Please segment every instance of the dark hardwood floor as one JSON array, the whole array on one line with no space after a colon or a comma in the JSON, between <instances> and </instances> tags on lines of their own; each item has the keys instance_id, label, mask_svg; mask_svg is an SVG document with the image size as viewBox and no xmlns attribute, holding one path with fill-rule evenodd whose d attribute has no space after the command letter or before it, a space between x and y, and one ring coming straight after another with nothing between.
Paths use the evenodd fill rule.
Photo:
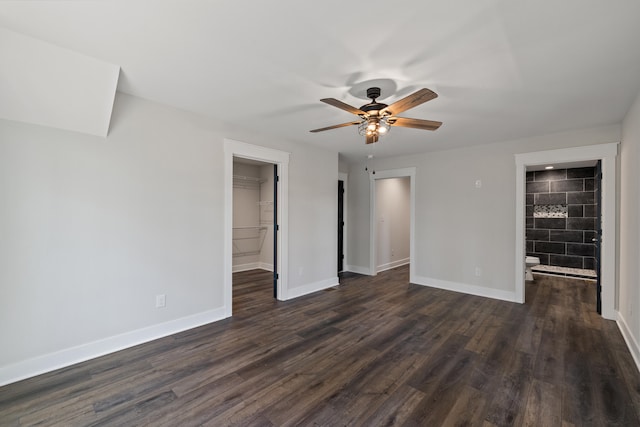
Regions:
<instances>
[{"instance_id":1,"label":"dark hardwood floor","mask_svg":"<svg viewBox=\"0 0 640 427\"><path fill-rule=\"evenodd\" d=\"M373 278L355 275L342 278L342 286L286 302L273 300L270 273L254 271L234 275L234 317L51 373L0 388L0 425L226 426L343 425L387 426L494 425L579 426L583 425L640 426L640 376L615 323L601 319L595 312L595 284L580 280L537 276L535 284L527 284L525 305L521 305L408 284L407 266L384 272Z\"/></svg>"}]
</instances>

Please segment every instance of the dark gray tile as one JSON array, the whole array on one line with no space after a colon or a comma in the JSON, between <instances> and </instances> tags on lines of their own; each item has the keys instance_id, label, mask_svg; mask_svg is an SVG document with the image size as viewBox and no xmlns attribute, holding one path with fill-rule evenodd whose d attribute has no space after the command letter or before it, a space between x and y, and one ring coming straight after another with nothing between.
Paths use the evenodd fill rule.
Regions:
<instances>
[{"instance_id":1,"label":"dark gray tile","mask_svg":"<svg viewBox=\"0 0 640 427\"><path fill-rule=\"evenodd\" d=\"M530 217L532 218L526 218L525 223L526 221L525 226L527 228L534 228L535 223L534 222L534 218Z\"/></svg>"},{"instance_id":2,"label":"dark gray tile","mask_svg":"<svg viewBox=\"0 0 640 427\"><path fill-rule=\"evenodd\" d=\"M542 242L536 241L534 245L535 252L539 253L543 253L564 254L566 253L565 243L555 242Z\"/></svg>"},{"instance_id":3,"label":"dark gray tile","mask_svg":"<svg viewBox=\"0 0 640 427\"><path fill-rule=\"evenodd\" d=\"M584 217L596 217L596 205L584 205Z\"/></svg>"},{"instance_id":4,"label":"dark gray tile","mask_svg":"<svg viewBox=\"0 0 640 427\"><path fill-rule=\"evenodd\" d=\"M566 229L571 230L595 230L595 218L567 218L566 223Z\"/></svg>"},{"instance_id":5,"label":"dark gray tile","mask_svg":"<svg viewBox=\"0 0 640 427\"><path fill-rule=\"evenodd\" d=\"M534 172L527 172L526 175L526 182L529 182L534 180Z\"/></svg>"},{"instance_id":6,"label":"dark gray tile","mask_svg":"<svg viewBox=\"0 0 640 427\"><path fill-rule=\"evenodd\" d=\"M584 191L591 191L595 190L595 179L584 179Z\"/></svg>"},{"instance_id":7,"label":"dark gray tile","mask_svg":"<svg viewBox=\"0 0 640 427\"><path fill-rule=\"evenodd\" d=\"M526 253L533 252L534 248L534 242L532 241L527 240L526 243Z\"/></svg>"},{"instance_id":8,"label":"dark gray tile","mask_svg":"<svg viewBox=\"0 0 640 427\"><path fill-rule=\"evenodd\" d=\"M541 182L527 182L526 185L526 193L548 193L549 191L549 183L548 181L545 181Z\"/></svg>"},{"instance_id":9,"label":"dark gray tile","mask_svg":"<svg viewBox=\"0 0 640 427\"><path fill-rule=\"evenodd\" d=\"M597 232L595 231L584 231L583 233L584 237L583 239L583 243L593 243L593 239L596 238L597 234Z\"/></svg>"},{"instance_id":10,"label":"dark gray tile","mask_svg":"<svg viewBox=\"0 0 640 427\"><path fill-rule=\"evenodd\" d=\"M534 228L539 229L566 229L567 218L534 218L534 222L535 226Z\"/></svg>"},{"instance_id":11,"label":"dark gray tile","mask_svg":"<svg viewBox=\"0 0 640 427\"><path fill-rule=\"evenodd\" d=\"M541 193L536 195L535 193L534 204L566 204L567 202L566 193Z\"/></svg>"},{"instance_id":12,"label":"dark gray tile","mask_svg":"<svg viewBox=\"0 0 640 427\"><path fill-rule=\"evenodd\" d=\"M574 180L564 180L554 181L550 182L550 192L557 192L578 191L584 191L584 183L582 179L576 179Z\"/></svg>"},{"instance_id":13,"label":"dark gray tile","mask_svg":"<svg viewBox=\"0 0 640 427\"><path fill-rule=\"evenodd\" d=\"M571 268L583 268L583 258L578 256L556 255L550 255L549 259L550 265L566 267Z\"/></svg>"},{"instance_id":14,"label":"dark gray tile","mask_svg":"<svg viewBox=\"0 0 640 427\"><path fill-rule=\"evenodd\" d=\"M591 257L595 256L595 248L593 244L569 243L567 243L567 255L576 255L585 257Z\"/></svg>"},{"instance_id":15,"label":"dark gray tile","mask_svg":"<svg viewBox=\"0 0 640 427\"><path fill-rule=\"evenodd\" d=\"M535 171L535 181L542 181L561 180L566 179L566 169L555 169L551 170Z\"/></svg>"},{"instance_id":16,"label":"dark gray tile","mask_svg":"<svg viewBox=\"0 0 640 427\"><path fill-rule=\"evenodd\" d=\"M595 167L586 167L584 168L577 168L567 169L566 172L567 179L578 178L593 178L595 175Z\"/></svg>"},{"instance_id":17,"label":"dark gray tile","mask_svg":"<svg viewBox=\"0 0 640 427\"><path fill-rule=\"evenodd\" d=\"M582 217L584 216L583 211L583 205L568 205L568 216L571 217Z\"/></svg>"},{"instance_id":18,"label":"dark gray tile","mask_svg":"<svg viewBox=\"0 0 640 427\"><path fill-rule=\"evenodd\" d=\"M534 203L534 194L532 193L530 194L526 194L526 205L533 205Z\"/></svg>"},{"instance_id":19,"label":"dark gray tile","mask_svg":"<svg viewBox=\"0 0 640 427\"><path fill-rule=\"evenodd\" d=\"M526 232L526 237L527 241L549 241L549 230L545 229L540 230L536 229L527 229Z\"/></svg>"},{"instance_id":20,"label":"dark gray tile","mask_svg":"<svg viewBox=\"0 0 640 427\"><path fill-rule=\"evenodd\" d=\"M566 230L549 230L549 241L570 242L583 243L583 231L571 230L572 231Z\"/></svg>"},{"instance_id":21,"label":"dark gray tile","mask_svg":"<svg viewBox=\"0 0 640 427\"><path fill-rule=\"evenodd\" d=\"M594 204L594 192L567 192L567 204Z\"/></svg>"},{"instance_id":22,"label":"dark gray tile","mask_svg":"<svg viewBox=\"0 0 640 427\"><path fill-rule=\"evenodd\" d=\"M588 269L595 270L595 258L594 258L587 257L583 258L583 268Z\"/></svg>"},{"instance_id":23,"label":"dark gray tile","mask_svg":"<svg viewBox=\"0 0 640 427\"><path fill-rule=\"evenodd\" d=\"M534 213L534 206L532 205L527 205L525 209L525 216L528 217L533 217Z\"/></svg>"}]
</instances>

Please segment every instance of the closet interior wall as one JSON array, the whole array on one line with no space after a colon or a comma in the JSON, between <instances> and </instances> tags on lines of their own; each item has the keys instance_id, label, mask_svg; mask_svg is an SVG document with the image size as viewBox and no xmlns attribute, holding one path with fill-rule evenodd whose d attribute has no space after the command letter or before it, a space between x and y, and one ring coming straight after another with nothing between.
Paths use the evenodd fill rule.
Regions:
<instances>
[{"instance_id":1,"label":"closet interior wall","mask_svg":"<svg viewBox=\"0 0 640 427\"><path fill-rule=\"evenodd\" d=\"M267 270L273 270L273 165L267 164L260 165L254 164L247 164L234 161L233 184L233 271L243 271L260 268Z\"/></svg>"}]
</instances>

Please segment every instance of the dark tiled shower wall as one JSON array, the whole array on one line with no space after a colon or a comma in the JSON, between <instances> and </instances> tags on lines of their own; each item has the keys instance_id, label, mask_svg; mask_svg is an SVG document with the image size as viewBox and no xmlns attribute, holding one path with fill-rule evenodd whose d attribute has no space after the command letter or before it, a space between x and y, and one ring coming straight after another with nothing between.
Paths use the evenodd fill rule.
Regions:
<instances>
[{"instance_id":1,"label":"dark tiled shower wall","mask_svg":"<svg viewBox=\"0 0 640 427\"><path fill-rule=\"evenodd\" d=\"M541 264L574 268L595 269L595 247L591 240L595 237L596 222L595 177L595 167L564 169L527 172L526 179L526 255L540 257ZM568 218L534 218L534 208L535 204L546 205L567 205Z\"/></svg>"}]
</instances>

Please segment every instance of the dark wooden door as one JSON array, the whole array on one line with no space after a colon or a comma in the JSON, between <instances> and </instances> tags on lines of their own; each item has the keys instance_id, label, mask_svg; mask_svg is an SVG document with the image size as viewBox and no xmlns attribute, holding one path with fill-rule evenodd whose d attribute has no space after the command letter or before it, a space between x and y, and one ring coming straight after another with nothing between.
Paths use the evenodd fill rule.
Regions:
<instances>
[{"instance_id":1,"label":"dark wooden door","mask_svg":"<svg viewBox=\"0 0 640 427\"><path fill-rule=\"evenodd\" d=\"M277 298L277 286L279 277L278 272L278 259L277 255L278 247L278 233L279 229L278 220L278 183L279 179L278 172L278 165L274 164L274 181L273 208L273 294L274 298Z\"/></svg>"},{"instance_id":2,"label":"dark wooden door","mask_svg":"<svg viewBox=\"0 0 640 427\"><path fill-rule=\"evenodd\" d=\"M601 161L599 160L596 166L595 176L594 195L596 215L596 234L592 240L595 246L595 268L597 277L596 280L596 304L598 313L602 315L601 304L601 281L600 277L601 263L601 239L602 235L601 214L601 186L602 178Z\"/></svg>"},{"instance_id":3,"label":"dark wooden door","mask_svg":"<svg viewBox=\"0 0 640 427\"><path fill-rule=\"evenodd\" d=\"M343 248L344 238L344 181L340 180L338 182L338 227L337 268L338 273L342 272L344 268L343 264L344 260L344 252Z\"/></svg>"}]
</instances>

